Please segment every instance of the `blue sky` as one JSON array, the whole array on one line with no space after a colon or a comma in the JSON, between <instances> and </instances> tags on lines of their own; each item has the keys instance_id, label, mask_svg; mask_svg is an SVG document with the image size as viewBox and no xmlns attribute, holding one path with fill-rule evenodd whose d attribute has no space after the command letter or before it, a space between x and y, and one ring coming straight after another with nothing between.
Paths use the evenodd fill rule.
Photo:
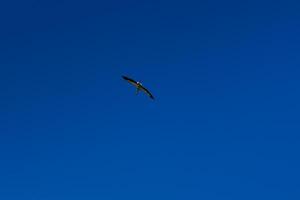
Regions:
<instances>
[{"instance_id":1,"label":"blue sky","mask_svg":"<svg viewBox=\"0 0 300 200\"><path fill-rule=\"evenodd\" d=\"M296 1L207 1L97 1L44 1L34 0L23 1L14 0L0 3L0 175L0 199L11 200L46 200L85 199L89 200L146 199L204 199L209 200L300 199L300 176L300 127L300 92L300 56L300 3ZM121 79L121 75L127 75L140 81L152 91L157 100L152 101L145 95L136 96L133 88Z\"/></svg>"}]
</instances>

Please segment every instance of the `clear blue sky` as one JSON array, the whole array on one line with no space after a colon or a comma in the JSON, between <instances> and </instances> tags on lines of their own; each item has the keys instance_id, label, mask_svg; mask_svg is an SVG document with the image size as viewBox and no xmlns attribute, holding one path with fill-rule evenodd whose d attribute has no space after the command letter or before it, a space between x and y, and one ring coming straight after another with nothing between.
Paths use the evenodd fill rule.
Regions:
<instances>
[{"instance_id":1,"label":"clear blue sky","mask_svg":"<svg viewBox=\"0 0 300 200\"><path fill-rule=\"evenodd\" d=\"M117 200L121 199L138 200L168 199L177 200L249 200L281 199L300 200L300 34L300 1L243 1L239 0L171 1L126 1L26 0L9 0L0 2L0 200ZM127 75L143 82L154 94L156 101L152 101L144 95L135 96L135 89L121 79L121 75Z\"/></svg>"}]
</instances>

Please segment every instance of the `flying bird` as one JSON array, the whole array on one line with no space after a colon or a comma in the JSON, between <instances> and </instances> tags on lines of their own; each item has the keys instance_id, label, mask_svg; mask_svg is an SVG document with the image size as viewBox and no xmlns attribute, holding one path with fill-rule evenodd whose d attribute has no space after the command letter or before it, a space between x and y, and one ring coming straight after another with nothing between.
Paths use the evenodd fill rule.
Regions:
<instances>
[{"instance_id":1,"label":"flying bird","mask_svg":"<svg viewBox=\"0 0 300 200\"><path fill-rule=\"evenodd\" d=\"M141 91L142 91L146 93L150 98L154 100L154 96L150 93L148 89L147 89L139 82L125 76L122 76L123 79L127 81L131 84L135 86L136 88L136 94L138 94L140 90Z\"/></svg>"}]
</instances>

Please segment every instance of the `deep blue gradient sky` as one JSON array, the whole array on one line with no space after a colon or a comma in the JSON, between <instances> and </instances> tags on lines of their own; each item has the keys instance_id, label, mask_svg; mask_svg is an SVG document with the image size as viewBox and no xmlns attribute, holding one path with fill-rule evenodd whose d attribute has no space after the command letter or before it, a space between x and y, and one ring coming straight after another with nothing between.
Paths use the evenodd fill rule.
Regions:
<instances>
[{"instance_id":1,"label":"deep blue gradient sky","mask_svg":"<svg viewBox=\"0 0 300 200\"><path fill-rule=\"evenodd\" d=\"M250 200L281 199L300 200L300 38L300 1L243 1L237 0L173 1L123 1L29 0L25 1L11 0L0 2L0 200L7 200L117 200L121 199L138 200L168 199L179 200ZM157 101L152 101L144 95L135 96L135 89L121 79L121 75L127 75L143 82L155 95Z\"/></svg>"}]
</instances>

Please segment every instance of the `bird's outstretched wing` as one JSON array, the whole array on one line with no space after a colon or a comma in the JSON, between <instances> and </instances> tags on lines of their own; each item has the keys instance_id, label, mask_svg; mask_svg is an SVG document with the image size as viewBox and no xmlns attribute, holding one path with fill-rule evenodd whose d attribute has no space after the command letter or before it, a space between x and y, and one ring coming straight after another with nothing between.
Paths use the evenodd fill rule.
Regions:
<instances>
[{"instance_id":1,"label":"bird's outstretched wing","mask_svg":"<svg viewBox=\"0 0 300 200\"><path fill-rule=\"evenodd\" d=\"M146 87L140 86L141 90L143 90L150 98L154 100L154 96L150 93L150 91L145 88Z\"/></svg>"},{"instance_id":2,"label":"bird's outstretched wing","mask_svg":"<svg viewBox=\"0 0 300 200\"><path fill-rule=\"evenodd\" d=\"M140 89L147 94L150 98L154 100L154 96L148 91L150 90L148 90L140 84L138 84L138 82L128 77L124 76L122 76L122 78L130 83L136 87Z\"/></svg>"},{"instance_id":3,"label":"bird's outstretched wing","mask_svg":"<svg viewBox=\"0 0 300 200\"><path fill-rule=\"evenodd\" d=\"M138 85L136 81L132 79L125 76L122 76L122 78L132 84L136 87L138 87Z\"/></svg>"}]
</instances>

